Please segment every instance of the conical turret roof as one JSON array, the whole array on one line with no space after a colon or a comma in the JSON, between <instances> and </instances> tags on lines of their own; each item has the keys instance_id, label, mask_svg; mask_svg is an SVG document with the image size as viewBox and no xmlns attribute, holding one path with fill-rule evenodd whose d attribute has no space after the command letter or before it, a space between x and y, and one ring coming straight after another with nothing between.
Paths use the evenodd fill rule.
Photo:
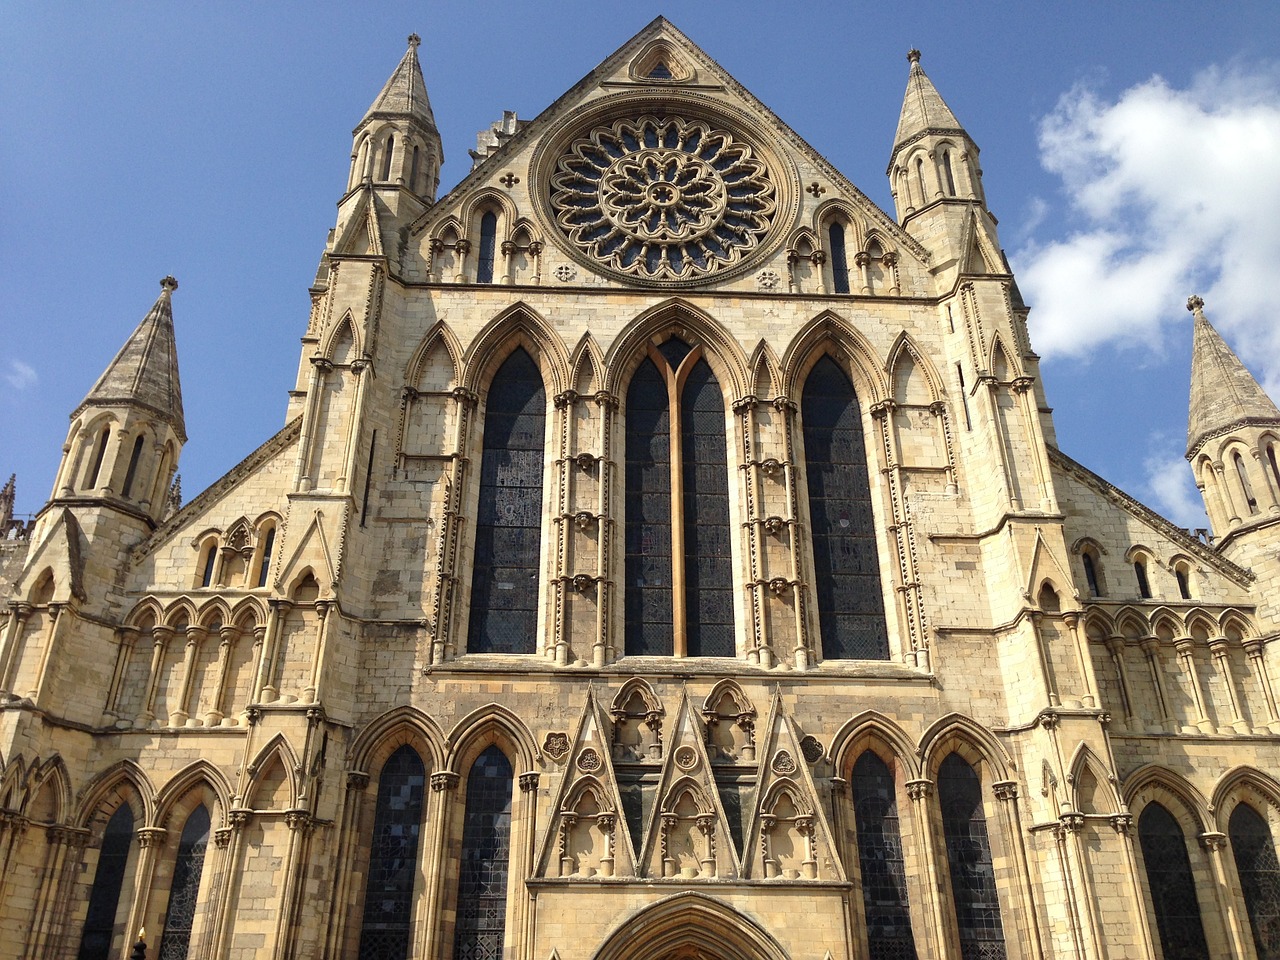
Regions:
<instances>
[{"instance_id":1,"label":"conical turret roof","mask_svg":"<svg viewBox=\"0 0 1280 960\"><path fill-rule=\"evenodd\" d=\"M1236 355L1205 317L1202 298L1193 295L1186 304L1195 316L1188 427L1188 457L1209 437L1222 434L1237 426L1252 423L1280 423L1280 411Z\"/></svg>"},{"instance_id":2,"label":"conical turret roof","mask_svg":"<svg viewBox=\"0 0 1280 960\"><path fill-rule=\"evenodd\" d=\"M87 405L140 405L172 426L185 443L186 436L170 295L178 287L174 277L166 277L161 281L162 291L152 308L133 332L77 409L76 414Z\"/></svg>"},{"instance_id":3,"label":"conical turret roof","mask_svg":"<svg viewBox=\"0 0 1280 960\"><path fill-rule=\"evenodd\" d=\"M408 50L362 119L360 126L375 118L399 118L410 117L431 131L437 130L417 54L420 37L416 34L411 34L408 39Z\"/></svg>"},{"instance_id":4,"label":"conical turret roof","mask_svg":"<svg viewBox=\"0 0 1280 960\"><path fill-rule=\"evenodd\" d=\"M894 155L904 146L927 132L936 133L949 132L968 135L920 66L920 51L912 49L907 56L911 65L908 81L894 143Z\"/></svg>"}]
</instances>

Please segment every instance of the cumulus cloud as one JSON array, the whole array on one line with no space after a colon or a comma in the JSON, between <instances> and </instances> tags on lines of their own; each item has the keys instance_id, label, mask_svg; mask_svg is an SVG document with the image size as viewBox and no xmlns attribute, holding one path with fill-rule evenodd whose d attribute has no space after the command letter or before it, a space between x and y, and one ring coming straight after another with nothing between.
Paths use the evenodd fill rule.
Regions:
<instances>
[{"instance_id":1,"label":"cumulus cloud","mask_svg":"<svg viewBox=\"0 0 1280 960\"><path fill-rule=\"evenodd\" d=\"M1158 345L1165 327L1187 319L1181 305L1190 292L1203 295L1210 318L1235 343L1248 363L1271 372L1268 388L1280 387L1280 271L1280 84L1278 72L1214 69L1200 73L1188 89L1173 89L1159 76L1125 91L1112 103L1084 85L1071 90L1041 123L1039 142L1042 166L1060 178L1073 232L1062 238L1026 242L1015 256L1020 286L1032 308L1033 342L1045 357L1085 356L1099 345Z\"/></svg>"},{"instance_id":2,"label":"cumulus cloud","mask_svg":"<svg viewBox=\"0 0 1280 960\"><path fill-rule=\"evenodd\" d=\"M7 362L4 372L0 376L14 390L20 392L35 384L38 379L37 371L28 364L19 360L11 359Z\"/></svg>"},{"instance_id":3,"label":"cumulus cloud","mask_svg":"<svg viewBox=\"0 0 1280 960\"><path fill-rule=\"evenodd\" d=\"M1156 509L1173 522L1188 529L1207 528L1209 524L1202 499L1193 481L1191 472L1185 459L1181 457L1153 455L1144 459L1144 468L1146 492L1151 503Z\"/></svg>"}]
</instances>

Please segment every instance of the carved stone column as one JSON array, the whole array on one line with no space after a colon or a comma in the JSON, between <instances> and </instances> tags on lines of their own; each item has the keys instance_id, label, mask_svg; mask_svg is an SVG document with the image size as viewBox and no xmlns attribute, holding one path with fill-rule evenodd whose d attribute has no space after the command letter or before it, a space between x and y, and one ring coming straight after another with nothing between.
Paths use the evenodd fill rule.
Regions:
<instances>
[{"instance_id":1,"label":"carved stone column","mask_svg":"<svg viewBox=\"0 0 1280 960\"><path fill-rule=\"evenodd\" d=\"M1125 726L1128 730L1134 727L1135 717L1124 655L1126 640L1123 636L1113 635L1104 640L1116 674L1124 717Z\"/></svg>"},{"instance_id":2,"label":"carved stone column","mask_svg":"<svg viewBox=\"0 0 1280 960\"><path fill-rule=\"evenodd\" d=\"M147 690L141 714L136 725L148 727L155 719L155 709L164 658L168 645L176 633L172 627L157 624L152 631L153 642L152 657Z\"/></svg>"},{"instance_id":3,"label":"carved stone column","mask_svg":"<svg viewBox=\"0 0 1280 960\"><path fill-rule=\"evenodd\" d=\"M1208 717L1204 693L1194 659L1194 640L1188 636L1176 640L1174 646L1190 694L1192 698L1196 716L1195 727L1205 732L1214 732L1214 726Z\"/></svg>"},{"instance_id":4,"label":"carved stone column","mask_svg":"<svg viewBox=\"0 0 1280 960\"><path fill-rule=\"evenodd\" d=\"M186 630L186 641L176 701L176 709L171 710L168 717L168 726L175 727L184 725L190 714L188 709L194 675L194 666L201 642L207 635L205 628L189 624Z\"/></svg>"},{"instance_id":5,"label":"carved stone column","mask_svg":"<svg viewBox=\"0 0 1280 960\"><path fill-rule=\"evenodd\" d=\"M23 626L34 610L33 606L28 603L9 601L9 616L3 636L3 645L0 649L0 695L8 700L13 692L14 675L19 658L19 648L23 634Z\"/></svg>"},{"instance_id":6,"label":"carved stone column","mask_svg":"<svg viewBox=\"0 0 1280 960\"><path fill-rule=\"evenodd\" d=\"M282 625L294 605L289 600L271 598L268 602L269 609L265 636L252 698L252 702L271 703L278 699L279 694L276 684L276 659Z\"/></svg>"},{"instance_id":7,"label":"carved stone column","mask_svg":"<svg viewBox=\"0 0 1280 960\"><path fill-rule=\"evenodd\" d=\"M928 778L906 781L907 794L911 802L914 827L913 834L919 846L918 853L923 866L922 879L910 893L920 893L921 907L929 920L927 931L930 943L916 945L920 956L944 956L949 944L937 879L948 869L945 863L939 864L938 838L935 832L930 800L935 784Z\"/></svg>"},{"instance_id":8,"label":"carved stone column","mask_svg":"<svg viewBox=\"0 0 1280 960\"><path fill-rule=\"evenodd\" d=\"M222 721L224 714L222 708L224 697L231 652L240 632L237 627L227 624L222 624L219 629L219 655L213 694L203 718L205 726L214 726Z\"/></svg>"},{"instance_id":9,"label":"carved stone column","mask_svg":"<svg viewBox=\"0 0 1280 960\"><path fill-rule=\"evenodd\" d=\"M1160 639L1152 634L1140 639L1139 644L1147 662L1161 716L1160 723L1167 732L1176 732L1178 724L1171 711L1169 701L1164 688L1163 671L1160 661Z\"/></svg>"},{"instance_id":10,"label":"carved stone column","mask_svg":"<svg viewBox=\"0 0 1280 960\"><path fill-rule=\"evenodd\" d=\"M1199 836L1200 844L1206 851L1215 882L1212 886L1212 896L1217 908L1216 913L1222 920L1231 960L1242 960L1252 955L1247 945L1252 941L1252 931L1246 932L1244 920L1236 908L1236 898L1231 895L1225 858L1227 845L1227 835L1216 832L1207 832Z\"/></svg>"},{"instance_id":11,"label":"carved stone column","mask_svg":"<svg viewBox=\"0 0 1280 960\"><path fill-rule=\"evenodd\" d=\"M1155 960L1154 941L1141 880L1138 869L1134 852L1133 817L1127 813L1110 816L1110 823L1121 841L1125 864L1124 874L1129 880L1129 903L1130 915L1139 934L1136 938L1141 953L1138 960Z\"/></svg>"},{"instance_id":12,"label":"carved stone column","mask_svg":"<svg viewBox=\"0 0 1280 960\"><path fill-rule=\"evenodd\" d=\"M1230 665L1228 640L1224 637L1217 637L1210 640L1209 645L1211 655L1228 696L1232 716L1231 725L1237 733L1249 733L1250 728L1244 717L1241 702L1241 695Z\"/></svg>"},{"instance_id":13,"label":"carved stone column","mask_svg":"<svg viewBox=\"0 0 1280 960\"><path fill-rule=\"evenodd\" d=\"M167 831L160 827L145 827L135 831L139 847L138 863L134 877L133 896L125 928L126 940L142 927L149 918L148 913L157 857L165 842Z\"/></svg>"},{"instance_id":14,"label":"carved stone column","mask_svg":"<svg viewBox=\"0 0 1280 960\"><path fill-rule=\"evenodd\" d=\"M1280 717L1277 713L1277 705L1265 659L1265 649L1262 640L1251 638L1245 640L1243 646L1263 694L1267 708L1267 725L1275 733L1280 726Z\"/></svg>"}]
</instances>

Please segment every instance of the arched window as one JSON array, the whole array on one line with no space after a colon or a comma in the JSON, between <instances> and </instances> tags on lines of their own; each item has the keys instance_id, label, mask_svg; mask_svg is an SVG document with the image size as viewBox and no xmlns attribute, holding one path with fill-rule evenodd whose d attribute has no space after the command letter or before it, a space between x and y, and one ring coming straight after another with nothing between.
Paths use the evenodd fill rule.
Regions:
<instances>
[{"instance_id":1,"label":"arched window","mask_svg":"<svg viewBox=\"0 0 1280 960\"><path fill-rule=\"evenodd\" d=\"M202 571L201 582L201 587L208 587L212 585L213 581L217 557L217 553L218 547L215 541L208 546Z\"/></svg>"},{"instance_id":2,"label":"arched window","mask_svg":"<svg viewBox=\"0 0 1280 960\"><path fill-rule=\"evenodd\" d=\"M1181 599L1191 599L1192 597L1190 582L1190 573L1187 564L1177 564L1174 569L1175 577Z\"/></svg>"},{"instance_id":3,"label":"arched window","mask_svg":"<svg viewBox=\"0 0 1280 960\"><path fill-rule=\"evenodd\" d=\"M1258 507L1257 500L1248 477L1246 467L1241 455L1237 452L1232 457L1248 509L1251 514L1258 514Z\"/></svg>"},{"instance_id":4,"label":"arched window","mask_svg":"<svg viewBox=\"0 0 1280 960\"><path fill-rule=\"evenodd\" d=\"M1101 597L1102 593L1096 562L1093 555L1089 550L1082 553L1082 561L1085 573L1089 593L1091 597Z\"/></svg>"},{"instance_id":5,"label":"arched window","mask_svg":"<svg viewBox=\"0 0 1280 960\"><path fill-rule=\"evenodd\" d=\"M1229 836L1259 960L1280 960L1280 865L1267 821L1250 804L1240 803L1235 808L1229 820Z\"/></svg>"},{"instance_id":6,"label":"arched window","mask_svg":"<svg viewBox=\"0 0 1280 960\"><path fill-rule=\"evenodd\" d=\"M872 750L866 750L853 767L851 782L866 927L872 957L891 957L897 960L914 960L916 954L909 917L905 871L893 775L888 766Z\"/></svg>"},{"instance_id":7,"label":"arched window","mask_svg":"<svg viewBox=\"0 0 1280 960\"><path fill-rule=\"evenodd\" d=\"M801 404L819 625L824 659L888 659L889 651L860 406L849 378L829 355L824 355L813 367L804 385Z\"/></svg>"},{"instance_id":8,"label":"arched window","mask_svg":"<svg viewBox=\"0 0 1280 960\"><path fill-rule=\"evenodd\" d=\"M724 403L718 382L699 349L673 338L650 352L633 377L627 393L625 650L628 655L734 656L735 648Z\"/></svg>"},{"instance_id":9,"label":"arched window","mask_svg":"<svg viewBox=\"0 0 1280 960\"><path fill-rule=\"evenodd\" d=\"M77 960L109 960L116 920L134 828L133 812L128 803L122 803L108 821L104 833L89 899L88 909Z\"/></svg>"},{"instance_id":10,"label":"arched window","mask_svg":"<svg viewBox=\"0 0 1280 960\"><path fill-rule=\"evenodd\" d=\"M1139 558L1134 561L1133 566L1140 598L1145 599L1150 599L1152 595L1147 573L1146 563L1144 559Z\"/></svg>"},{"instance_id":11,"label":"arched window","mask_svg":"<svg viewBox=\"0 0 1280 960\"><path fill-rule=\"evenodd\" d=\"M468 641L468 653L533 653L536 647L543 498L543 479L546 407L544 384L536 364L524 348L517 348L504 362L491 380L486 401Z\"/></svg>"},{"instance_id":12,"label":"arched window","mask_svg":"<svg viewBox=\"0 0 1280 960\"><path fill-rule=\"evenodd\" d=\"M947 196L955 196L956 190L952 162L951 150L944 150L942 154L942 168Z\"/></svg>"},{"instance_id":13,"label":"arched window","mask_svg":"<svg viewBox=\"0 0 1280 960\"><path fill-rule=\"evenodd\" d=\"M359 956L389 960L405 960L410 954L414 881L418 871L418 851L424 804L425 768L417 752L407 744L397 749L386 761L379 780L373 837L368 866L359 952Z\"/></svg>"},{"instance_id":14,"label":"arched window","mask_svg":"<svg viewBox=\"0 0 1280 960\"><path fill-rule=\"evenodd\" d=\"M107 425L101 433L97 444L93 462L87 481L86 488L90 490L96 488L98 479L109 439L110 429Z\"/></svg>"},{"instance_id":15,"label":"arched window","mask_svg":"<svg viewBox=\"0 0 1280 960\"><path fill-rule=\"evenodd\" d=\"M918 157L916 161L916 175L917 183L920 194L922 206L929 201L924 172L924 159Z\"/></svg>"},{"instance_id":16,"label":"arched window","mask_svg":"<svg viewBox=\"0 0 1280 960\"><path fill-rule=\"evenodd\" d=\"M1280 466L1277 465L1277 461L1274 443L1268 443L1266 450L1268 462L1271 470L1272 479L1278 491L1280 491Z\"/></svg>"},{"instance_id":17,"label":"arched window","mask_svg":"<svg viewBox=\"0 0 1280 960\"><path fill-rule=\"evenodd\" d=\"M273 552L276 533L276 529L273 524L266 531L256 585L260 587L266 586Z\"/></svg>"},{"instance_id":18,"label":"arched window","mask_svg":"<svg viewBox=\"0 0 1280 960\"><path fill-rule=\"evenodd\" d=\"M135 440L126 472L121 495L126 498L130 496L144 444L144 437L140 434Z\"/></svg>"},{"instance_id":19,"label":"arched window","mask_svg":"<svg viewBox=\"0 0 1280 960\"><path fill-rule=\"evenodd\" d=\"M1167 809L1153 801L1144 808L1138 820L1138 833L1161 944L1166 957L1181 960L1210 960L1207 946L1190 862L1182 829Z\"/></svg>"},{"instance_id":20,"label":"arched window","mask_svg":"<svg viewBox=\"0 0 1280 960\"><path fill-rule=\"evenodd\" d=\"M1006 954L998 896L982 798L981 784L977 774L969 764L956 753L951 753L939 766L937 783L952 891L963 958L981 958L985 960L1004 960Z\"/></svg>"},{"instance_id":21,"label":"arched window","mask_svg":"<svg viewBox=\"0 0 1280 960\"><path fill-rule=\"evenodd\" d=\"M475 761L468 777L457 897L454 960L501 960L503 953L509 868L513 775L511 764L499 748L490 745Z\"/></svg>"},{"instance_id":22,"label":"arched window","mask_svg":"<svg viewBox=\"0 0 1280 960\"><path fill-rule=\"evenodd\" d=\"M188 956L210 827L210 814L202 803L188 817L181 833L161 939L157 953L158 960L185 960Z\"/></svg>"},{"instance_id":23,"label":"arched window","mask_svg":"<svg viewBox=\"0 0 1280 960\"><path fill-rule=\"evenodd\" d=\"M419 158L420 153L418 145L414 145L412 149L409 180L409 189L418 193Z\"/></svg>"},{"instance_id":24,"label":"arched window","mask_svg":"<svg viewBox=\"0 0 1280 960\"><path fill-rule=\"evenodd\" d=\"M494 272L496 248L497 216L493 211L486 211L481 218L477 273L477 283L492 283L494 278Z\"/></svg>"},{"instance_id":25,"label":"arched window","mask_svg":"<svg viewBox=\"0 0 1280 960\"><path fill-rule=\"evenodd\" d=\"M386 181L390 180L391 174L395 140L394 134L387 137L381 180Z\"/></svg>"},{"instance_id":26,"label":"arched window","mask_svg":"<svg viewBox=\"0 0 1280 960\"><path fill-rule=\"evenodd\" d=\"M828 232L829 236L830 258L833 281L833 289L835 293L844 294L850 293L848 264L846 250L844 225L838 221L834 221L830 224Z\"/></svg>"}]
</instances>

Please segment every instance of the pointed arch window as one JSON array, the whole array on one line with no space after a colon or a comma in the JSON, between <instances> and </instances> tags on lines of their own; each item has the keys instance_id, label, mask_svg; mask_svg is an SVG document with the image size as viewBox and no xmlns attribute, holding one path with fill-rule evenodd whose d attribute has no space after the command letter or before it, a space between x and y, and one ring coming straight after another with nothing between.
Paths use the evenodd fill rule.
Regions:
<instances>
[{"instance_id":1,"label":"pointed arch window","mask_svg":"<svg viewBox=\"0 0 1280 960\"><path fill-rule=\"evenodd\" d=\"M1143 599L1150 599L1152 594L1148 577L1146 563L1143 558L1139 558L1134 561L1134 571L1139 593L1139 597Z\"/></svg>"},{"instance_id":2,"label":"pointed arch window","mask_svg":"<svg viewBox=\"0 0 1280 960\"><path fill-rule=\"evenodd\" d=\"M389 181L391 176L395 141L394 135L389 135L386 142L385 155L383 160L382 181Z\"/></svg>"},{"instance_id":3,"label":"pointed arch window","mask_svg":"<svg viewBox=\"0 0 1280 960\"><path fill-rule=\"evenodd\" d=\"M135 818L128 803L122 803L107 822L89 899L88 909L77 960L108 960L115 931L115 924L133 835Z\"/></svg>"},{"instance_id":4,"label":"pointed arch window","mask_svg":"<svg viewBox=\"0 0 1280 960\"><path fill-rule=\"evenodd\" d=\"M418 192L418 180L420 151L418 145L414 145L412 150L411 157L409 184L410 191Z\"/></svg>"},{"instance_id":5,"label":"pointed arch window","mask_svg":"<svg viewBox=\"0 0 1280 960\"><path fill-rule=\"evenodd\" d=\"M181 834L162 934L157 954L158 960L186 960L189 951L210 828L210 814L202 803L188 816Z\"/></svg>"},{"instance_id":6,"label":"pointed arch window","mask_svg":"<svg viewBox=\"0 0 1280 960\"><path fill-rule=\"evenodd\" d=\"M468 776L457 901L453 960L501 960L503 953L510 857L513 772L510 762L497 746L489 746L475 761Z\"/></svg>"},{"instance_id":7,"label":"pointed arch window","mask_svg":"<svg viewBox=\"0 0 1280 960\"><path fill-rule=\"evenodd\" d=\"M110 426L105 426L100 433L94 456L93 464L88 477L86 487L89 491L96 488L98 479L105 455L110 433Z\"/></svg>"},{"instance_id":8,"label":"pointed arch window","mask_svg":"<svg viewBox=\"0 0 1280 960\"><path fill-rule=\"evenodd\" d=\"M1209 960L1210 954L1207 947L1193 874L1182 829L1171 813L1159 803L1153 801L1144 808L1138 820L1138 833L1161 945L1166 956L1186 960Z\"/></svg>"},{"instance_id":9,"label":"pointed arch window","mask_svg":"<svg viewBox=\"0 0 1280 960\"><path fill-rule=\"evenodd\" d=\"M389 756L379 779L373 838L369 858L360 941L359 956L373 960L407 960L411 945L413 894L414 880L418 871L418 852L424 805L425 768L417 752L406 743Z\"/></svg>"},{"instance_id":10,"label":"pointed arch window","mask_svg":"<svg viewBox=\"0 0 1280 960\"><path fill-rule=\"evenodd\" d=\"M486 402L468 640L468 653L533 653L536 647L542 515L546 405L544 384L536 363L523 348L517 348L501 365L490 383Z\"/></svg>"},{"instance_id":11,"label":"pointed arch window","mask_svg":"<svg viewBox=\"0 0 1280 960\"><path fill-rule=\"evenodd\" d=\"M491 210L485 212L481 218L477 273L477 283L493 284L496 250L497 222L497 214Z\"/></svg>"},{"instance_id":12,"label":"pointed arch window","mask_svg":"<svg viewBox=\"0 0 1280 960\"><path fill-rule=\"evenodd\" d=\"M208 587L212 585L215 571L218 547L216 542L211 542L207 549L201 577L201 587Z\"/></svg>"},{"instance_id":13,"label":"pointed arch window","mask_svg":"<svg viewBox=\"0 0 1280 960\"><path fill-rule=\"evenodd\" d=\"M144 437L140 435L135 439L122 488L121 495L126 498L130 496L144 446Z\"/></svg>"},{"instance_id":14,"label":"pointed arch window","mask_svg":"<svg viewBox=\"0 0 1280 960\"><path fill-rule=\"evenodd\" d=\"M1266 449L1268 463L1270 467L1272 481L1275 485L1277 491L1280 491L1280 465L1277 464L1277 460L1274 443L1268 443Z\"/></svg>"},{"instance_id":15,"label":"pointed arch window","mask_svg":"<svg viewBox=\"0 0 1280 960\"><path fill-rule=\"evenodd\" d=\"M1180 598L1185 600L1192 598L1189 567L1185 564L1178 564L1174 570Z\"/></svg>"},{"instance_id":16,"label":"pointed arch window","mask_svg":"<svg viewBox=\"0 0 1280 960\"><path fill-rule=\"evenodd\" d=\"M649 352L632 379L627 392L625 648L627 655L730 656L735 654L732 570L724 400L716 377L698 348L673 337Z\"/></svg>"},{"instance_id":17,"label":"pointed arch window","mask_svg":"<svg viewBox=\"0 0 1280 960\"><path fill-rule=\"evenodd\" d=\"M1247 474L1246 466L1241 455L1237 452L1233 456L1233 461L1239 480L1245 501L1250 514L1258 513L1258 503Z\"/></svg>"},{"instance_id":18,"label":"pointed arch window","mask_svg":"<svg viewBox=\"0 0 1280 960\"><path fill-rule=\"evenodd\" d=\"M952 155L950 150L944 150L942 154L942 165L945 184L948 196L956 196L956 191L952 160Z\"/></svg>"},{"instance_id":19,"label":"pointed arch window","mask_svg":"<svg viewBox=\"0 0 1280 960\"><path fill-rule=\"evenodd\" d=\"M837 220L831 223L828 229L829 248L834 292L838 294L846 294L850 293L848 262L846 248L846 237L844 224Z\"/></svg>"},{"instance_id":20,"label":"pointed arch window","mask_svg":"<svg viewBox=\"0 0 1280 960\"><path fill-rule=\"evenodd\" d=\"M889 650L860 405L848 376L829 355L822 356L806 378L801 404L819 625L824 659L889 659Z\"/></svg>"},{"instance_id":21,"label":"pointed arch window","mask_svg":"<svg viewBox=\"0 0 1280 960\"><path fill-rule=\"evenodd\" d=\"M851 783L863 896L865 924L872 957L891 957L897 960L913 960L917 957L909 918L904 858L899 826L897 800L893 775L886 763L873 751L867 749L853 766Z\"/></svg>"},{"instance_id":22,"label":"pointed arch window","mask_svg":"<svg viewBox=\"0 0 1280 960\"><path fill-rule=\"evenodd\" d=\"M1280 960L1280 861L1277 857L1274 841L1267 821L1248 803L1239 803L1229 819L1229 836L1259 960Z\"/></svg>"},{"instance_id":23,"label":"pointed arch window","mask_svg":"<svg viewBox=\"0 0 1280 960\"><path fill-rule=\"evenodd\" d=\"M928 201L928 195L924 172L924 162L923 158L918 157L916 161L916 178L922 206Z\"/></svg>"},{"instance_id":24,"label":"pointed arch window","mask_svg":"<svg viewBox=\"0 0 1280 960\"><path fill-rule=\"evenodd\" d=\"M1102 592L1098 574L1097 563L1092 552L1087 550L1082 553L1082 560L1090 597L1102 597Z\"/></svg>"},{"instance_id":25,"label":"pointed arch window","mask_svg":"<svg viewBox=\"0 0 1280 960\"><path fill-rule=\"evenodd\" d=\"M952 891L961 946L961 955L964 960L1004 960L1006 953L999 903L979 777L972 767L956 752L943 759L938 772L937 785Z\"/></svg>"},{"instance_id":26,"label":"pointed arch window","mask_svg":"<svg viewBox=\"0 0 1280 960\"><path fill-rule=\"evenodd\" d=\"M266 531L256 586L261 587L266 587L273 553L276 533L276 528L273 524Z\"/></svg>"}]
</instances>

